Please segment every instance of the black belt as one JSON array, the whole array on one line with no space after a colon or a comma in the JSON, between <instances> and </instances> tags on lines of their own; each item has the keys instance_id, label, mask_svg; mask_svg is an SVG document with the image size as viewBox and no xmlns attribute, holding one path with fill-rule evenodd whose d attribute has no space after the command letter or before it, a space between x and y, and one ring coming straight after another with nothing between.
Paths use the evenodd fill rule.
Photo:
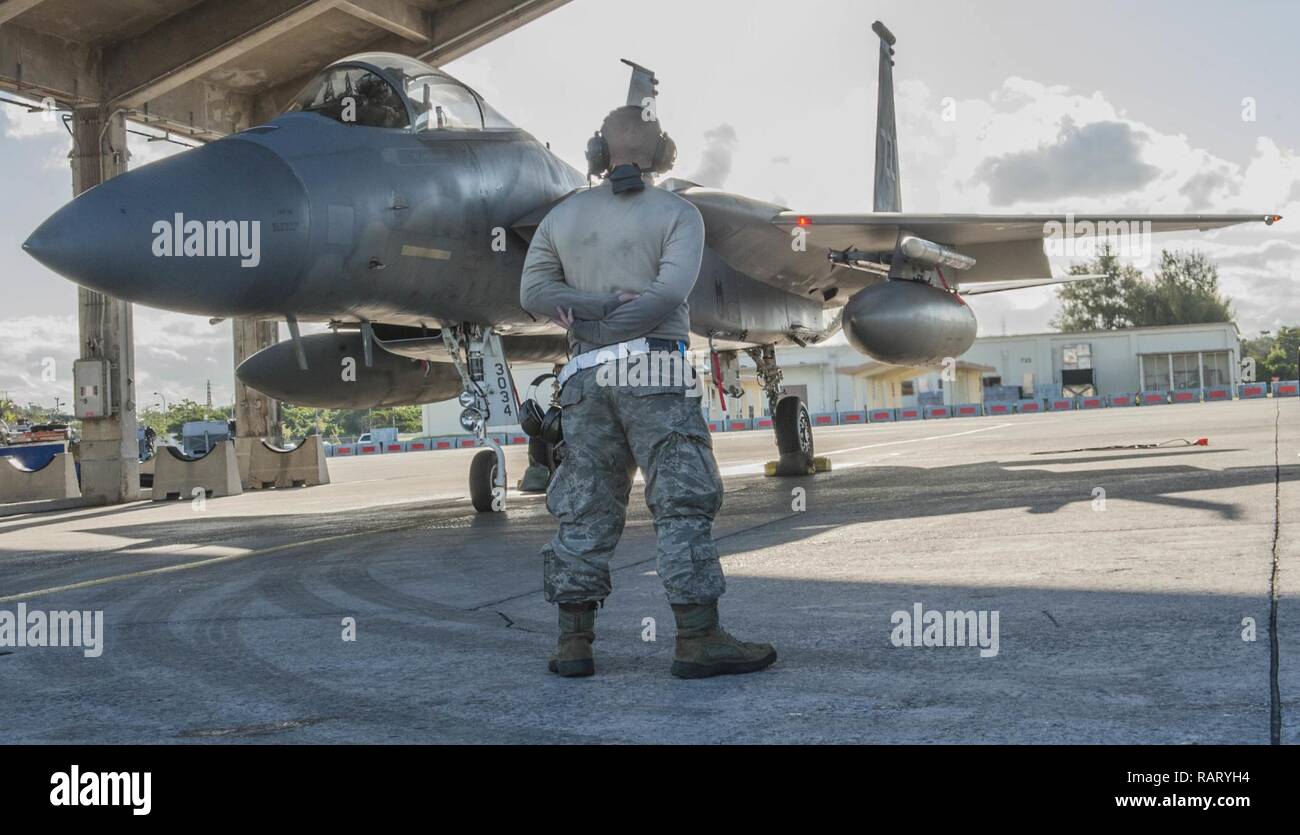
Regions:
<instances>
[{"instance_id":1,"label":"black belt","mask_svg":"<svg viewBox=\"0 0 1300 835\"><path fill-rule=\"evenodd\" d=\"M647 346L653 351L664 352L675 352L684 354L686 344L684 340L674 340L659 338L646 338Z\"/></svg>"}]
</instances>

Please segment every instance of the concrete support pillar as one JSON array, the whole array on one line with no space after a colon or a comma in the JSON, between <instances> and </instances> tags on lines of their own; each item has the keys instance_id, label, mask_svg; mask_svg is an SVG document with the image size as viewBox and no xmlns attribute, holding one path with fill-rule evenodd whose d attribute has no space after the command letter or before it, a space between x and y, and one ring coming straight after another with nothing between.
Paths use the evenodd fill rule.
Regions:
<instances>
[{"instance_id":1,"label":"concrete support pillar","mask_svg":"<svg viewBox=\"0 0 1300 835\"><path fill-rule=\"evenodd\" d=\"M83 420L80 448L82 494L87 504L115 504L140 498L136 408L134 382L133 312L130 303L84 288L78 288L78 315L81 359L107 360L110 364L112 414L108 417ZM72 122L74 143L71 157L74 195L128 170L125 122L121 114L112 114L103 107L92 105L74 109Z\"/></svg>"},{"instance_id":2,"label":"concrete support pillar","mask_svg":"<svg viewBox=\"0 0 1300 835\"><path fill-rule=\"evenodd\" d=\"M235 411L237 438L267 439L279 439L281 434L279 405L277 401L235 380ZM232 323L235 367L255 353L278 342L278 322L265 320L235 319Z\"/></svg>"}]
</instances>

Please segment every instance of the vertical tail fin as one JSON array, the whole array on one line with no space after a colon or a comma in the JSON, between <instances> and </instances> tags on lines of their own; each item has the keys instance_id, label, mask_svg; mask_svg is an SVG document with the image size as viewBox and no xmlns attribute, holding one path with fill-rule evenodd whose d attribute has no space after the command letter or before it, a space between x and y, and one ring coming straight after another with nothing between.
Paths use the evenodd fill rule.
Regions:
<instances>
[{"instance_id":1,"label":"vertical tail fin","mask_svg":"<svg viewBox=\"0 0 1300 835\"><path fill-rule=\"evenodd\" d=\"M650 105L653 109L657 93L658 80L652 71L627 59L620 60L632 69L627 98L627 106L645 107L648 99Z\"/></svg>"},{"instance_id":2,"label":"vertical tail fin","mask_svg":"<svg viewBox=\"0 0 1300 835\"><path fill-rule=\"evenodd\" d=\"M897 138L892 71L895 37L881 21L875 21L871 29L880 37L880 54L878 76L878 104L877 113L873 210L879 212L902 212L897 146Z\"/></svg>"}]
</instances>

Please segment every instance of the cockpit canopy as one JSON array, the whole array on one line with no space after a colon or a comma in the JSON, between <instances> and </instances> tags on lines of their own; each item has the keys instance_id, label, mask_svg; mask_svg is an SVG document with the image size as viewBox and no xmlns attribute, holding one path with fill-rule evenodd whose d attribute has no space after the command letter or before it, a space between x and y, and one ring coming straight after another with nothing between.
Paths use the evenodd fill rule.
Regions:
<instances>
[{"instance_id":1,"label":"cockpit canopy","mask_svg":"<svg viewBox=\"0 0 1300 835\"><path fill-rule=\"evenodd\" d=\"M511 129L515 127L470 88L443 72L413 58L392 53L363 53L345 58L327 67L296 97L288 112L307 112L319 114L343 123L371 127L410 129L416 131L447 130L473 131Z\"/></svg>"}]
</instances>

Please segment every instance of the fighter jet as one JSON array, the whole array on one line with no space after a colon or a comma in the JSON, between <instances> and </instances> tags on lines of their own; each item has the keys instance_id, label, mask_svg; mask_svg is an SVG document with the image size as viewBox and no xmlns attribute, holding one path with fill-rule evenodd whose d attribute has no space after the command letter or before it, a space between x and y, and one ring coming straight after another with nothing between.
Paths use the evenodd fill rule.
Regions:
<instances>
[{"instance_id":1,"label":"fighter jet","mask_svg":"<svg viewBox=\"0 0 1300 835\"><path fill-rule=\"evenodd\" d=\"M510 363L565 360L563 331L519 307L520 274L529 239L547 211L591 181L447 73L407 56L369 52L330 64L272 121L117 177L82 194L43 223L22 246L41 263L78 284L131 302L197 315L285 320L292 338L249 357L235 372L246 385L283 401L306 406L360 408L461 399L463 424L484 446L471 465L471 498L479 511L501 510L506 483L504 458L488 429L519 423L519 404ZM902 212L892 78L895 36L877 21L880 60L873 212L853 215L809 213L671 178L658 184L696 205L705 220L707 240L698 282L689 300L693 349L708 350L722 396L736 396L740 350L754 359L775 429L782 474L811 472L814 448L808 411L797 397L784 395L774 347L821 343L842 328L852 346L878 360L901 365L932 365L962 354L976 338L976 319L962 295L1054 283L1043 243L1052 228L1104 228L1149 223L1150 232L1209 229L1279 219L1265 214L1094 216L908 214ZM651 70L632 65L628 104L654 103L658 82ZM330 332L302 336L299 322L328 322Z\"/></svg>"}]
</instances>

